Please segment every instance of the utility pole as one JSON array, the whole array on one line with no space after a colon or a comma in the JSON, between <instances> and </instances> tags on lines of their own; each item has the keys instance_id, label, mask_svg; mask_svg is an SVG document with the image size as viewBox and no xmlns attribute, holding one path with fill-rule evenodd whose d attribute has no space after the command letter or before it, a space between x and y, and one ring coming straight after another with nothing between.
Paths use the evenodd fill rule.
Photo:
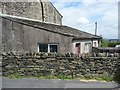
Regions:
<instances>
[{"instance_id":1,"label":"utility pole","mask_svg":"<svg viewBox=\"0 0 120 90\"><path fill-rule=\"evenodd\" d=\"M95 35L97 35L97 22L95 22Z\"/></svg>"}]
</instances>

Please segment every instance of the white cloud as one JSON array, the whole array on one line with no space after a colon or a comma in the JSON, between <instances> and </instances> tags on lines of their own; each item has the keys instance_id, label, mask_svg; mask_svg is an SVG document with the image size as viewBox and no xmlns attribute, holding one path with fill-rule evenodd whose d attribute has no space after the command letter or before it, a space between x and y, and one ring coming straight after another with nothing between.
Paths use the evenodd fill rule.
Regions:
<instances>
[{"instance_id":1,"label":"white cloud","mask_svg":"<svg viewBox=\"0 0 120 90\"><path fill-rule=\"evenodd\" d=\"M104 0L101 1L103 2L101 2L98 0L89 0L92 2L90 2L87 0L82 0L82 2L78 2L78 6L77 4L76 6L71 4L73 6L68 6L66 7L67 2L63 2L57 3L59 2L54 3L55 6L60 12L63 16L63 24L73 27L74 27L87 32L92 33L94 34L95 24L94 24L97 20L98 24L98 35L102 35L105 38L118 38L118 3L116 1L118 0L105 0L108 2L104 2ZM69 2L69 4L72 3L74 2Z\"/></svg>"},{"instance_id":2,"label":"white cloud","mask_svg":"<svg viewBox=\"0 0 120 90\"><path fill-rule=\"evenodd\" d=\"M89 6L97 3L97 1L95 0L83 0L82 2L85 6Z\"/></svg>"},{"instance_id":3,"label":"white cloud","mask_svg":"<svg viewBox=\"0 0 120 90\"><path fill-rule=\"evenodd\" d=\"M78 18L78 22L82 24L86 24L90 22L89 21L87 18L83 17L82 16L79 20Z\"/></svg>"},{"instance_id":4,"label":"white cloud","mask_svg":"<svg viewBox=\"0 0 120 90\"><path fill-rule=\"evenodd\" d=\"M91 2L89 3L94 2L118 2L120 0L49 0L52 2Z\"/></svg>"}]
</instances>

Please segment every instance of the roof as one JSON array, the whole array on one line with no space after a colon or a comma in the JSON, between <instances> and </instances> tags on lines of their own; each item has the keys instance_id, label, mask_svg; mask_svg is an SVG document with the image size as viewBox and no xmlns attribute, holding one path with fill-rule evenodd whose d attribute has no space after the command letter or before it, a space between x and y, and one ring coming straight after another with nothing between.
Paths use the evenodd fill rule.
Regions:
<instances>
[{"instance_id":1,"label":"roof","mask_svg":"<svg viewBox=\"0 0 120 90\"><path fill-rule=\"evenodd\" d=\"M36 20L26 18L16 17L18 16L6 15L2 15L4 14L0 15L1 16L6 19L12 20L12 21L26 25L36 28L42 29L47 31L57 33L68 36L73 37L73 39L101 39L101 37L99 36L94 35L80 30L67 26L61 25L57 25L48 23L44 23Z\"/></svg>"}]
</instances>

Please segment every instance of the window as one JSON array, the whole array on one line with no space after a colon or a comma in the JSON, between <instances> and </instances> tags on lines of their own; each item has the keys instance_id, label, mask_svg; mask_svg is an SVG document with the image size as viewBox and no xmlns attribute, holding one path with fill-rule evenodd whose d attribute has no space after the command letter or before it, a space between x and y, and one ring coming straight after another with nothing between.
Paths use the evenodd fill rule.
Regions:
<instances>
[{"instance_id":1,"label":"window","mask_svg":"<svg viewBox=\"0 0 120 90\"><path fill-rule=\"evenodd\" d=\"M84 46L84 52L87 53L87 50L88 46L87 48L88 44L89 43L85 43Z\"/></svg>"},{"instance_id":2,"label":"window","mask_svg":"<svg viewBox=\"0 0 120 90\"><path fill-rule=\"evenodd\" d=\"M87 53L91 52L91 43L85 43L84 46L84 52Z\"/></svg>"},{"instance_id":3,"label":"window","mask_svg":"<svg viewBox=\"0 0 120 90\"><path fill-rule=\"evenodd\" d=\"M48 45L46 44L39 44L39 52L48 52Z\"/></svg>"},{"instance_id":4,"label":"window","mask_svg":"<svg viewBox=\"0 0 120 90\"><path fill-rule=\"evenodd\" d=\"M56 45L49 44L49 48L50 48L49 52L58 52L57 49L58 51L58 46Z\"/></svg>"},{"instance_id":5,"label":"window","mask_svg":"<svg viewBox=\"0 0 120 90\"><path fill-rule=\"evenodd\" d=\"M38 52L58 52L58 44L37 44L39 45Z\"/></svg>"},{"instance_id":6,"label":"window","mask_svg":"<svg viewBox=\"0 0 120 90\"><path fill-rule=\"evenodd\" d=\"M97 43L95 42L94 42L94 46L95 48Z\"/></svg>"}]
</instances>

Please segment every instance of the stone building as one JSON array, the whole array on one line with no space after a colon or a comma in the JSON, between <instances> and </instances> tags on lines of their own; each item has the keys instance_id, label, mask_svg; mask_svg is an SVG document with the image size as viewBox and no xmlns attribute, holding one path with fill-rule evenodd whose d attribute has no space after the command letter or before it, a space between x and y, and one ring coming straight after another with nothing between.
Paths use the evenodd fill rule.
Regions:
<instances>
[{"instance_id":1,"label":"stone building","mask_svg":"<svg viewBox=\"0 0 120 90\"><path fill-rule=\"evenodd\" d=\"M15 3L2 3L1 7L2 9L1 17L0 22L2 26L0 29L2 33L2 47L3 51L10 51L27 52L25 51L34 52L49 52L66 53L70 52L76 54L90 53L92 51L92 47L98 47L101 37L85 32L82 31L74 28L63 25L62 24L62 16L52 4L53 3L47 2L41 2L33 3L29 2L25 3L20 3L13 2Z\"/></svg>"},{"instance_id":2,"label":"stone building","mask_svg":"<svg viewBox=\"0 0 120 90\"><path fill-rule=\"evenodd\" d=\"M52 3L47 0L35 0L35 2L17 2L17 0L13 1L15 2L1 2L0 6L1 8L1 12L4 14L12 15L17 16L29 18L41 21L42 22L47 22L55 24L62 24L62 16L53 5Z\"/></svg>"}]
</instances>

